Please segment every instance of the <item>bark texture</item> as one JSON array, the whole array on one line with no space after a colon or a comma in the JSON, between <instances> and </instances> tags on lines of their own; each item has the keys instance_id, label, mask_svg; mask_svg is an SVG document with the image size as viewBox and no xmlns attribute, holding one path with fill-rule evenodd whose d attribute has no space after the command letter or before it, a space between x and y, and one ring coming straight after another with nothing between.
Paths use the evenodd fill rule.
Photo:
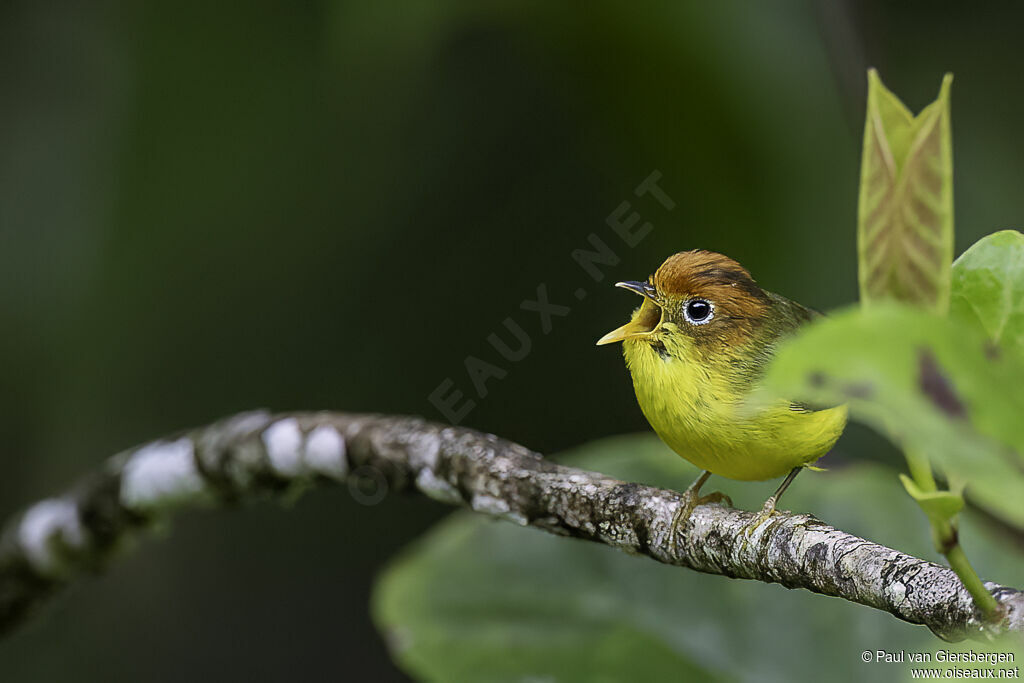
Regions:
<instances>
[{"instance_id":1,"label":"bark texture","mask_svg":"<svg viewBox=\"0 0 1024 683\"><path fill-rule=\"evenodd\" d=\"M672 539L672 520L681 503L680 494L553 463L518 444L472 430L429 423L418 418L324 412L281 414L250 412L121 453L65 494L38 502L9 520L0 537L0 631L7 632L57 589L85 573L101 569L123 541L144 530L148 523L184 506L222 503L282 494L309 483L346 482L368 498L384 490L414 490L436 500L561 535L585 539L702 572L775 583L832 596L880 609L951 640L1006 631L1024 632L1024 595L1017 589L986 583L1002 610L1000 623L985 623L952 570L848 534L809 516L780 513L750 530L753 513L712 505L699 506Z\"/></svg>"}]
</instances>

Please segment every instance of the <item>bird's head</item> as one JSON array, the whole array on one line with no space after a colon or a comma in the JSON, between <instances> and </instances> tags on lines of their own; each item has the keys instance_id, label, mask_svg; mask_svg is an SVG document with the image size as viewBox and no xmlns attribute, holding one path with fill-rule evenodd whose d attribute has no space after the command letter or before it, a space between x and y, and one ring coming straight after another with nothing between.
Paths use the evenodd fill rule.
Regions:
<instances>
[{"instance_id":1,"label":"bird's head","mask_svg":"<svg viewBox=\"0 0 1024 683\"><path fill-rule=\"evenodd\" d=\"M615 342L647 343L661 350L668 348L671 355L687 355L697 352L708 356L729 347L744 346L770 318L772 300L756 283L747 270L737 262L721 254L702 250L679 252L670 257L645 281L620 282L615 285L645 297L641 306L635 310L629 322L599 339L598 346Z\"/></svg>"}]
</instances>

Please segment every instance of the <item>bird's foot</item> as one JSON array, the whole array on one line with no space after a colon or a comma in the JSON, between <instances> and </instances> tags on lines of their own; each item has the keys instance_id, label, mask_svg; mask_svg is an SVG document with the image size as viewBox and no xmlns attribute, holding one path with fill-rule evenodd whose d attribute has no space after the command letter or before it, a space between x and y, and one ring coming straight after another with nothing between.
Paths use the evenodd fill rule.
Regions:
<instances>
[{"instance_id":1,"label":"bird's foot","mask_svg":"<svg viewBox=\"0 0 1024 683\"><path fill-rule=\"evenodd\" d=\"M765 503L761 510L743 527L743 533L749 541L755 530L763 524L771 519L771 517L778 513L776 509L776 497L772 495Z\"/></svg>"},{"instance_id":2,"label":"bird's foot","mask_svg":"<svg viewBox=\"0 0 1024 683\"><path fill-rule=\"evenodd\" d=\"M688 489L683 495L683 500L673 518L669 532L669 547L673 556L677 554L678 548L678 537L695 508L699 505L716 503L723 504L729 507L733 507L732 499L727 495L717 491L701 496L696 495Z\"/></svg>"}]
</instances>

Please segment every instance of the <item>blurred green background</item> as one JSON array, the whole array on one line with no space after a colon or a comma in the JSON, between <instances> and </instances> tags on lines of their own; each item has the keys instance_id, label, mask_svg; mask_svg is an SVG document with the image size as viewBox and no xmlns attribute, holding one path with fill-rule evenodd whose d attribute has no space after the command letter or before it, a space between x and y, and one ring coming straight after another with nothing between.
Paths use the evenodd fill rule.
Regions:
<instances>
[{"instance_id":1,"label":"blurred green background","mask_svg":"<svg viewBox=\"0 0 1024 683\"><path fill-rule=\"evenodd\" d=\"M592 346L597 337L623 321L634 302L611 282L644 277L674 250L702 247L728 253L748 267L763 286L824 310L856 299L855 216L866 68L872 65L915 112L935 97L943 72L952 71L958 253L988 231L1021 225L1024 152L1019 7L912 2L642 3L427 3L253 2L238 6L191 2L13 2L0 6L0 437L0 514L58 490L121 448L246 408L324 408L418 414L444 419L427 397L445 379L475 399L463 362L469 354L503 367L463 422L550 453L599 436L646 429L618 352ZM352 680L403 680L370 622L366 605L373 575L396 551L448 511L428 501L394 496L371 508L334 489L310 494L284 513L272 504L178 519L159 542L146 541L102 576L78 585L0 648L3 681L137 680L281 680L297 673ZM510 316L534 342L528 357L514 365L501 360L485 340ZM604 221L626 199L655 229L637 247L627 248ZM594 233L622 259L596 284L571 257ZM572 308L543 335L537 315L519 308L543 282L552 301ZM881 440L854 428L832 458L891 457ZM670 212L632 190L655 169L676 207Z\"/></svg>"}]
</instances>

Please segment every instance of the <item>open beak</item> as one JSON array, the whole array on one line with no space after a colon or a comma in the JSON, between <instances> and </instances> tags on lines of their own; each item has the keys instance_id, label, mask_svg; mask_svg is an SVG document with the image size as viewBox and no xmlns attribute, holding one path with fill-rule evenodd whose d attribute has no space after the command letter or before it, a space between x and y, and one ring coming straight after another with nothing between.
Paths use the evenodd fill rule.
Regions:
<instances>
[{"instance_id":1,"label":"open beak","mask_svg":"<svg viewBox=\"0 0 1024 683\"><path fill-rule=\"evenodd\" d=\"M617 287L623 288L645 297L644 301L628 323L608 333L598 340L596 344L601 345L624 341L626 339L648 335L655 331L661 322L661 309L655 302L656 291L651 283L628 281L616 283Z\"/></svg>"}]
</instances>

